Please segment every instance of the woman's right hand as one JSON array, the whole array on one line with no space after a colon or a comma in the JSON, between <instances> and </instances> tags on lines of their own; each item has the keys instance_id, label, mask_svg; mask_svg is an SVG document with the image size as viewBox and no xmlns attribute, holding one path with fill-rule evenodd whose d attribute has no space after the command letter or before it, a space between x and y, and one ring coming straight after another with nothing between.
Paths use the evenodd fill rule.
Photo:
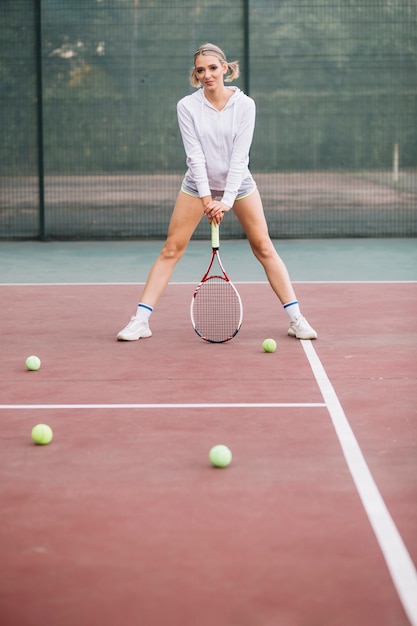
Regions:
<instances>
[{"instance_id":1,"label":"woman's right hand","mask_svg":"<svg viewBox=\"0 0 417 626\"><path fill-rule=\"evenodd\" d=\"M213 220L216 224L220 224L224 216L224 213L230 210L230 208L222 202L217 200L210 200L204 207L204 213L207 217L210 224Z\"/></svg>"}]
</instances>

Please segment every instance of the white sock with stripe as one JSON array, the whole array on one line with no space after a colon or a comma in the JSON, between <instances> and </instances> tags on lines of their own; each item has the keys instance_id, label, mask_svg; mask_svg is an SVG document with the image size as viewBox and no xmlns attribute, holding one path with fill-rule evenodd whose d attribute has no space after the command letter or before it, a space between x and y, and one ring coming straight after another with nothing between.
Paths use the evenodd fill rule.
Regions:
<instances>
[{"instance_id":1,"label":"white sock with stripe","mask_svg":"<svg viewBox=\"0 0 417 626\"><path fill-rule=\"evenodd\" d=\"M139 303L137 308L136 315L136 319L138 319L142 321L148 321L153 309L152 307L143 303Z\"/></svg>"},{"instance_id":2,"label":"white sock with stripe","mask_svg":"<svg viewBox=\"0 0 417 626\"><path fill-rule=\"evenodd\" d=\"M293 320L301 315L298 301L297 300L289 302L283 305L284 310L286 311L291 321L293 321Z\"/></svg>"}]
</instances>

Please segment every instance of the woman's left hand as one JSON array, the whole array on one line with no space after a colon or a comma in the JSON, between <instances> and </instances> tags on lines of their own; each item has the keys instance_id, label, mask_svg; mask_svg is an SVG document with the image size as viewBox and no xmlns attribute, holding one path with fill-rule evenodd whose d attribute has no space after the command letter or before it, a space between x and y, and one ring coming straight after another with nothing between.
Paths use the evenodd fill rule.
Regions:
<instances>
[{"instance_id":1,"label":"woman's left hand","mask_svg":"<svg viewBox=\"0 0 417 626\"><path fill-rule=\"evenodd\" d=\"M206 205L204 209L204 214L208 217L209 222L213 221L219 225L223 218L225 212L229 211L231 207L229 207L222 202L216 200L212 200Z\"/></svg>"}]
</instances>

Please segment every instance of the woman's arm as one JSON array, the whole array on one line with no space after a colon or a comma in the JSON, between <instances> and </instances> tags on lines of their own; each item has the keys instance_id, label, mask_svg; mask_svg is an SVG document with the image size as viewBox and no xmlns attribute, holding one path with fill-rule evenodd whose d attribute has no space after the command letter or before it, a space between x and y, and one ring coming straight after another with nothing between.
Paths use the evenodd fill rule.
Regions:
<instances>
[{"instance_id":1,"label":"woman's arm","mask_svg":"<svg viewBox=\"0 0 417 626\"><path fill-rule=\"evenodd\" d=\"M255 124L256 112L255 102L251 99L247 98L235 139L234 139L230 165L222 201L227 206L232 207L236 198L239 188L242 182L243 176L248 163L249 153L252 142Z\"/></svg>"},{"instance_id":2,"label":"woman's arm","mask_svg":"<svg viewBox=\"0 0 417 626\"><path fill-rule=\"evenodd\" d=\"M178 121L181 135L187 159L187 164L191 171L193 179L196 183L200 198L211 196L211 193L207 175L206 160L201 144L196 134L193 120L189 110L182 101L178 101L177 108Z\"/></svg>"}]
</instances>

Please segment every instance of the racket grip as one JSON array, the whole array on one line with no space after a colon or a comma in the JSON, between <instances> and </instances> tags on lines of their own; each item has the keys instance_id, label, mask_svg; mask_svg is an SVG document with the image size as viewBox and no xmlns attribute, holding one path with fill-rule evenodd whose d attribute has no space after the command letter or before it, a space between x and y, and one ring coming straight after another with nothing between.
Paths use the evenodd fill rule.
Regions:
<instances>
[{"instance_id":1,"label":"racket grip","mask_svg":"<svg viewBox=\"0 0 417 626\"><path fill-rule=\"evenodd\" d=\"M219 225L212 221L211 224L211 236L212 248L214 249L218 249L219 247Z\"/></svg>"}]
</instances>

